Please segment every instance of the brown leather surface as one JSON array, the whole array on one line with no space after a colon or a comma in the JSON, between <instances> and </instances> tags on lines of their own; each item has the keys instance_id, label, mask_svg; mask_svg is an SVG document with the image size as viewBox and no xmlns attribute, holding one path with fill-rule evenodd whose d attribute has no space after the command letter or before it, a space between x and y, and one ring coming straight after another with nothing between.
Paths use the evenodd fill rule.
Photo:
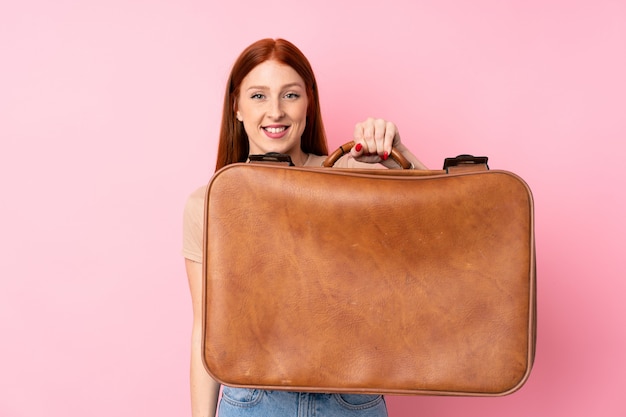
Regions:
<instances>
[{"instance_id":1,"label":"brown leather surface","mask_svg":"<svg viewBox=\"0 0 626 417\"><path fill-rule=\"evenodd\" d=\"M454 173L407 171L355 171L234 164L216 173L207 190L205 244L205 323L204 358L207 369L218 381L230 385L294 391L458 395L501 395L516 391L526 380L531 370L535 343L535 274L532 193L518 176L505 171Z\"/></svg>"}]
</instances>

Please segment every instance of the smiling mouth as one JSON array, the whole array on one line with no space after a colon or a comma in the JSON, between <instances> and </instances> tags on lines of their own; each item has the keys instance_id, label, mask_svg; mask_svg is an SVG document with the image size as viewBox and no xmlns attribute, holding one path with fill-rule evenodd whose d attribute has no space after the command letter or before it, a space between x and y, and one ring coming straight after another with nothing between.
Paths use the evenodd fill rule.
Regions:
<instances>
[{"instance_id":1,"label":"smiling mouth","mask_svg":"<svg viewBox=\"0 0 626 417\"><path fill-rule=\"evenodd\" d=\"M288 127L287 126L283 126L281 127L264 127L263 129L268 132L274 134L276 134L284 132Z\"/></svg>"}]
</instances>

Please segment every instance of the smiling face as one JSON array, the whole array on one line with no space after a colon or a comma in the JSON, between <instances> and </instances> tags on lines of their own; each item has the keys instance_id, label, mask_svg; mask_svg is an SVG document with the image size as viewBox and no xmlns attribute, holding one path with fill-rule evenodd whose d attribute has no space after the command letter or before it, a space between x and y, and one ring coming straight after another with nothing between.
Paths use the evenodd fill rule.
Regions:
<instances>
[{"instance_id":1,"label":"smiling face","mask_svg":"<svg viewBox=\"0 0 626 417\"><path fill-rule=\"evenodd\" d=\"M243 125L249 140L249 154L262 154L270 152L289 154L296 165L303 165L307 155L301 150L301 137L304 131L306 124L308 102L305 83L298 73L291 67L273 60L268 60L258 65L250 71L242 81L236 103L236 117Z\"/></svg>"}]
</instances>

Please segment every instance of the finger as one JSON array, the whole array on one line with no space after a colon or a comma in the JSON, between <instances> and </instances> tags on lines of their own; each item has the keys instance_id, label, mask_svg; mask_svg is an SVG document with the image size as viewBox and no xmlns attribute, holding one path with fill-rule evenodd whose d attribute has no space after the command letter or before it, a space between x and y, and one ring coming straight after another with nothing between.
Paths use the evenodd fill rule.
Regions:
<instances>
[{"instance_id":1,"label":"finger","mask_svg":"<svg viewBox=\"0 0 626 417\"><path fill-rule=\"evenodd\" d=\"M364 148L361 142L358 142L351 148L350 153L353 158L357 159L362 156L364 155Z\"/></svg>"},{"instance_id":2,"label":"finger","mask_svg":"<svg viewBox=\"0 0 626 417\"><path fill-rule=\"evenodd\" d=\"M364 143L363 123L356 123L353 134L353 139L355 143L350 152L355 159L363 154L363 141Z\"/></svg>"},{"instance_id":3,"label":"finger","mask_svg":"<svg viewBox=\"0 0 626 417\"><path fill-rule=\"evenodd\" d=\"M359 142L363 140L364 134L364 123L356 123L353 133L353 138L355 142Z\"/></svg>"},{"instance_id":4,"label":"finger","mask_svg":"<svg viewBox=\"0 0 626 417\"><path fill-rule=\"evenodd\" d=\"M376 119L374 122L374 136L376 147L375 153L382 157L383 157L385 150L386 150L385 146L386 128L387 122L382 119Z\"/></svg>"},{"instance_id":5,"label":"finger","mask_svg":"<svg viewBox=\"0 0 626 417\"><path fill-rule=\"evenodd\" d=\"M394 145L394 141L398 133L397 128L392 122L386 122L385 132L384 139L384 151L390 156L392 148Z\"/></svg>"},{"instance_id":6,"label":"finger","mask_svg":"<svg viewBox=\"0 0 626 417\"><path fill-rule=\"evenodd\" d=\"M364 122L362 123L363 129L363 139L362 141L364 149L364 153L377 153L377 149L375 135L375 119L369 118Z\"/></svg>"}]
</instances>

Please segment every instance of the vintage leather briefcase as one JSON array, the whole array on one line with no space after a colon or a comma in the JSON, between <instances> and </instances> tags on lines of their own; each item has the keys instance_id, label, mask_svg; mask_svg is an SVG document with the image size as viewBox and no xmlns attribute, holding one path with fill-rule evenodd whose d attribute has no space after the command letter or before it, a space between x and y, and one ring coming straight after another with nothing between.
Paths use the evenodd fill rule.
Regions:
<instances>
[{"instance_id":1,"label":"vintage leather briefcase","mask_svg":"<svg viewBox=\"0 0 626 417\"><path fill-rule=\"evenodd\" d=\"M532 366L535 348L536 303L533 202L528 185L514 173L487 169L486 159L463 158L448 160L449 169L437 171L397 170L352 170L245 164L229 165L215 174L208 186L205 215L205 263L204 362L210 374L225 385L291 391L492 396L513 393L526 382Z\"/></svg>"}]
</instances>

